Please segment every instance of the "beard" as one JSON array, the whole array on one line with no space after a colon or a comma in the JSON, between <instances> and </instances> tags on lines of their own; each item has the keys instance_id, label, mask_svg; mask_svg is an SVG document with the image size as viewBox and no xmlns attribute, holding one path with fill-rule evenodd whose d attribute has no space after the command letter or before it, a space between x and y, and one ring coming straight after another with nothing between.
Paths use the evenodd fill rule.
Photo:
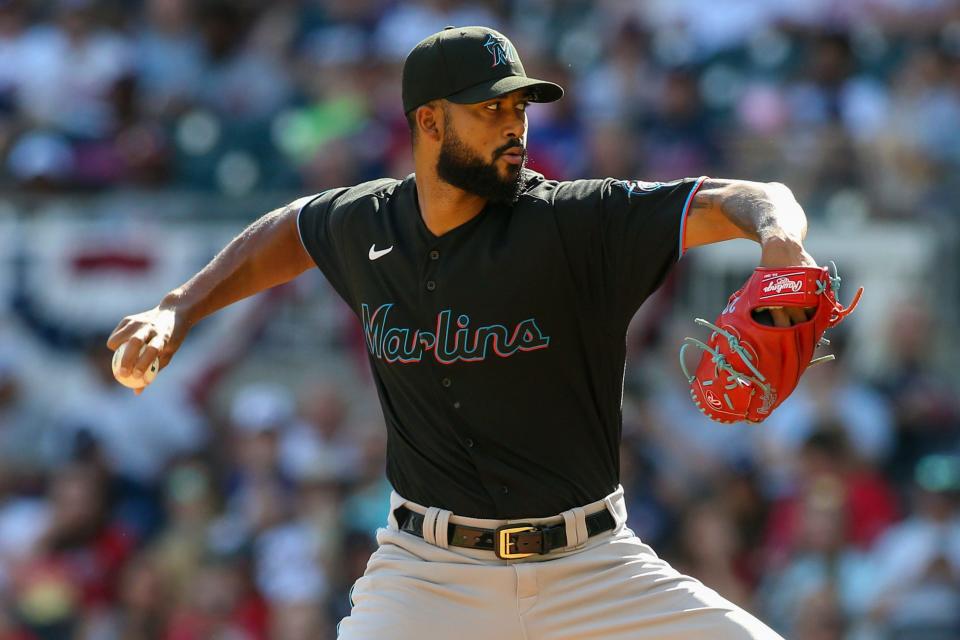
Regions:
<instances>
[{"instance_id":1,"label":"beard","mask_svg":"<svg viewBox=\"0 0 960 640\"><path fill-rule=\"evenodd\" d=\"M440 179L462 190L484 198L490 203L513 204L518 200L523 188L522 171L526 166L527 158L524 150L523 162L519 165L508 164L506 177L502 177L495 162L503 152L522 146L519 140L511 142L494 152L492 162L487 162L463 143L461 139L451 129L447 127L437 162L437 173Z\"/></svg>"}]
</instances>

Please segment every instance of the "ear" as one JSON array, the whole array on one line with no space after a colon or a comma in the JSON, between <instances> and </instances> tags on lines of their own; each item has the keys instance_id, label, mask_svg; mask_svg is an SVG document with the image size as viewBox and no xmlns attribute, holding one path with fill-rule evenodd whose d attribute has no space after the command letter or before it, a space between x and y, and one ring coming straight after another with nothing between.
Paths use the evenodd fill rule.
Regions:
<instances>
[{"instance_id":1,"label":"ear","mask_svg":"<svg viewBox=\"0 0 960 640\"><path fill-rule=\"evenodd\" d=\"M438 101L433 101L418 108L415 116L418 128L420 134L436 141L440 141L440 132L443 127L443 119L445 114Z\"/></svg>"}]
</instances>

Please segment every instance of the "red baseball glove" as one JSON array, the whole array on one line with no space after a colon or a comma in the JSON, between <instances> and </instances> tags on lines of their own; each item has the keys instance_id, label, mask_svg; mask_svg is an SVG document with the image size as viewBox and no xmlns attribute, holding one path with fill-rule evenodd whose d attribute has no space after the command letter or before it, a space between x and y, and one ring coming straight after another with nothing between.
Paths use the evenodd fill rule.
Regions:
<instances>
[{"instance_id":1,"label":"red baseball glove","mask_svg":"<svg viewBox=\"0 0 960 640\"><path fill-rule=\"evenodd\" d=\"M830 342L823 337L824 332L840 323L857 306L863 290L859 288L848 308L837 301L840 283L835 264L831 262L832 271L825 267L758 267L740 290L731 295L726 306L714 324L698 317L695 322L712 330L708 343L687 336L680 350L681 367L689 382L691 397L701 412L717 422L730 423L741 421L760 423L795 389L801 375L811 365L833 359L833 354L813 359L814 349ZM815 309L810 319L788 327L769 326L757 321L754 312L761 308L790 306ZM690 374L684 360L684 352L691 344L705 351L694 374Z\"/></svg>"}]
</instances>

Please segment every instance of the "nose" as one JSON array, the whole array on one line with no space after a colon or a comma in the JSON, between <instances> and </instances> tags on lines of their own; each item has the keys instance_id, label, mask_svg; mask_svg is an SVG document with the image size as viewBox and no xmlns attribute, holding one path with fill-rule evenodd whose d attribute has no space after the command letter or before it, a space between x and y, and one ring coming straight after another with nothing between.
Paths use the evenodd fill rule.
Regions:
<instances>
[{"instance_id":1,"label":"nose","mask_svg":"<svg viewBox=\"0 0 960 640\"><path fill-rule=\"evenodd\" d=\"M504 137L520 139L521 141L525 140L527 121L525 112L518 109L510 109L513 115L507 117L507 121L504 126L503 133Z\"/></svg>"}]
</instances>

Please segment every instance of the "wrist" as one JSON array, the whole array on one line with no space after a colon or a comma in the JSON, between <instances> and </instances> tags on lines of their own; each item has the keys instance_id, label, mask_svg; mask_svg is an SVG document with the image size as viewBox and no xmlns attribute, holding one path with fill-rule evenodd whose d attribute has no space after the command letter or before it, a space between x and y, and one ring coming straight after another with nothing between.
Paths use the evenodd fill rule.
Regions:
<instances>
[{"instance_id":1,"label":"wrist","mask_svg":"<svg viewBox=\"0 0 960 640\"><path fill-rule=\"evenodd\" d=\"M188 326L192 325L195 321L196 309L182 288L178 288L171 291L163 297L158 306L159 309L172 311L177 316L184 320Z\"/></svg>"},{"instance_id":2,"label":"wrist","mask_svg":"<svg viewBox=\"0 0 960 640\"><path fill-rule=\"evenodd\" d=\"M793 235L783 232L776 232L761 236L759 241L762 251L792 252L798 254L804 250L802 239Z\"/></svg>"},{"instance_id":3,"label":"wrist","mask_svg":"<svg viewBox=\"0 0 960 640\"><path fill-rule=\"evenodd\" d=\"M816 262L804 248L801 241L785 236L775 236L761 240L761 257L760 266L773 267L796 266L817 266Z\"/></svg>"}]
</instances>

